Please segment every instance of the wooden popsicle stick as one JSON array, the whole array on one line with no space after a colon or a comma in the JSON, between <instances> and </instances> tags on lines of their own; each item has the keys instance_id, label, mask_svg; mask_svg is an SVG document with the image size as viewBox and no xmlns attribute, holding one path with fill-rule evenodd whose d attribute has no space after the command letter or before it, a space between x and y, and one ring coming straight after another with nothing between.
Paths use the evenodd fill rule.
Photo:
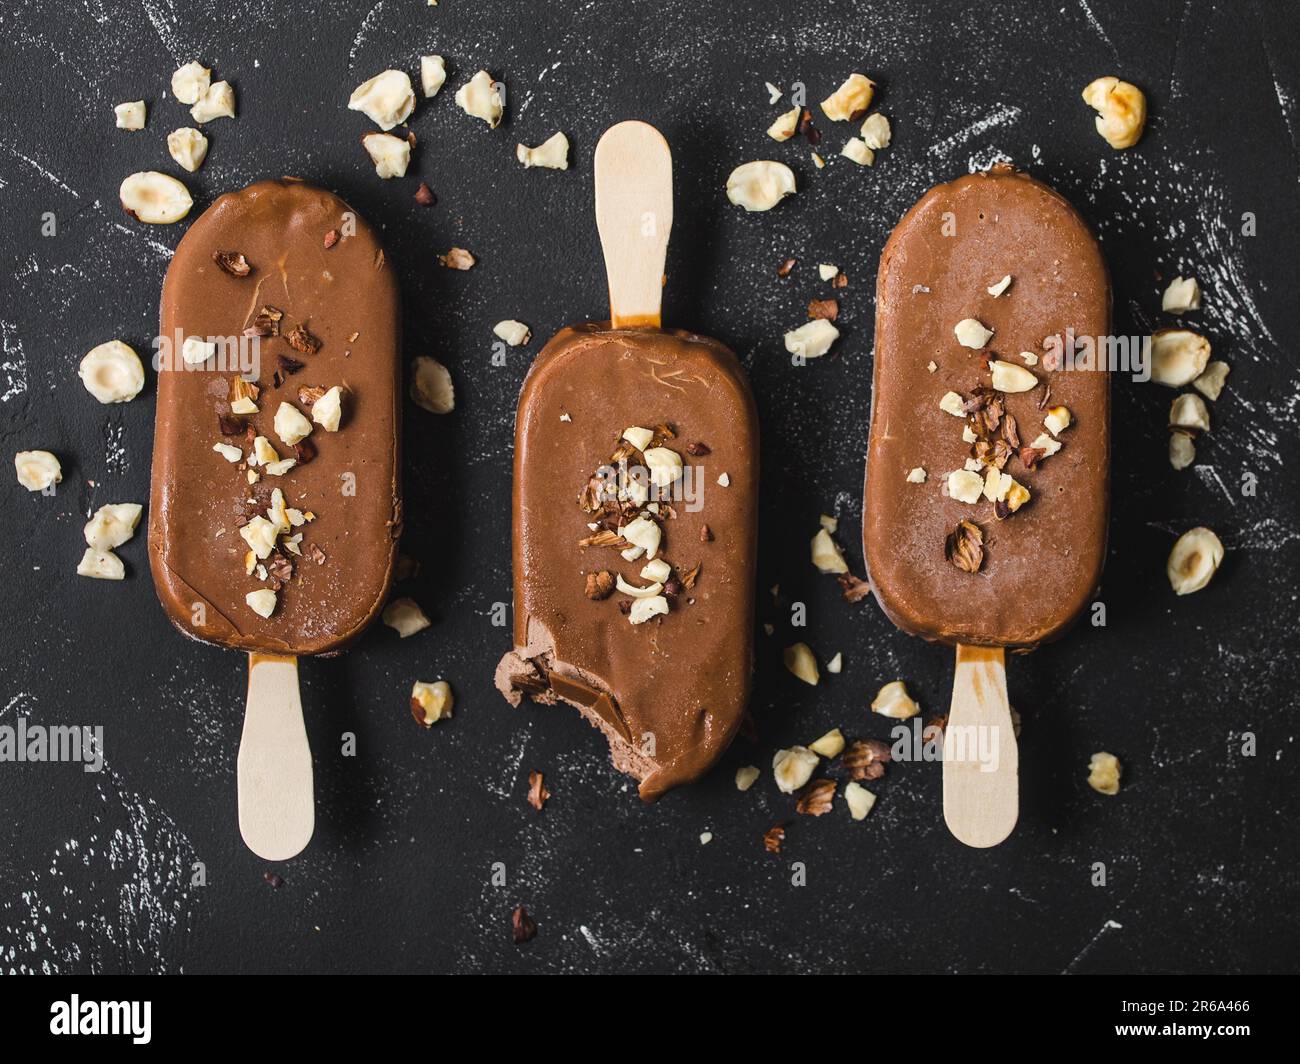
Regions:
<instances>
[{"instance_id":1,"label":"wooden popsicle stick","mask_svg":"<svg viewBox=\"0 0 1300 1064\"><path fill-rule=\"evenodd\" d=\"M247 703L237 763L239 827L245 843L258 856L274 862L293 858L305 848L314 832L314 800L312 760L302 713L296 658L250 652Z\"/></svg>"},{"instance_id":2,"label":"wooden popsicle stick","mask_svg":"<svg viewBox=\"0 0 1300 1064\"><path fill-rule=\"evenodd\" d=\"M626 121L609 128L601 138L594 152L595 208L608 279L612 328L659 327L666 254L673 214L671 151L664 137L653 127L641 121Z\"/></svg>"},{"instance_id":3,"label":"wooden popsicle stick","mask_svg":"<svg viewBox=\"0 0 1300 1064\"><path fill-rule=\"evenodd\" d=\"M943 808L945 820L954 837L969 846L983 848L994 846L1008 837L1018 820L1018 750L1010 714L1005 672L1004 649L958 645L951 707L944 733L943 768Z\"/></svg>"}]
</instances>

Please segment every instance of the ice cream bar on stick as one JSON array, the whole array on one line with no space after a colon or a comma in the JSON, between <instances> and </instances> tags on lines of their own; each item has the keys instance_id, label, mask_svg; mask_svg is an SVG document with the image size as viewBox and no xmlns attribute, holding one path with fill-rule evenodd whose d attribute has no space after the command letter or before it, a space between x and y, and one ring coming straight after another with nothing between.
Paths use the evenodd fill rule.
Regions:
<instances>
[{"instance_id":1,"label":"ice cream bar on stick","mask_svg":"<svg viewBox=\"0 0 1300 1064\"><path fill-rule=\"evenodd\" d=\"M944 746L944 816L954 836L973 847L995 846L1011 832L1018 816L1018 760L1005 679L1005 650L1026 651L1062 634L1085 608L1098 588L1107 541L1110 401L1106 356L1097 342L1110 333L1111 296L1107 269L1095 237L1073 207L1052 189L1005 164L929 190L903 217L885 246L878 275L873 391L864 509L864 549L871 587L887 617L908 633L956 646L956 675Z\"/></svg>"},{"instance_id":2,"label":"ice cream bar on stick","mask_svg":"<svg viewBox=\"0 0 1300 1064\"><path fill-rule=\"evenodd\" d=\"M249 654L247 708L238 759L239 824L248 847L267 860L285 860L304 849L314 829L312 766L298 690L297 657L338 653L361 634L382 607L390 583L401 520L399 479L398 288L375 233L344 201L326 191L290 179L260 182L219 198L187 231L167 272L162 293L158 388L149 528L149 558L158 596L172 624L193 638Z\"/></svg>"},{"instance_id":3,"label":"ice cream bar on stick","mask_svg":"<svg viewBox=\"0 0 1300 1064\"><path fill-rule=\"evenodd\" d=\"M539 354L523 386L517 414L513 514L514 646L497 668L497 685L514 705L526 694L539 703L569 702L608 738L615 767L635 777L645 801L699 777L723 754L741 723L750 690L757 517L758 435L755 405L735 354L713 339L661 327L660 306L672 210L671 155L662 135L645 123L630 121L607 130L594 152L596 213L609 283L610 321L564 328Z\"/></svg>"}]
</instances>

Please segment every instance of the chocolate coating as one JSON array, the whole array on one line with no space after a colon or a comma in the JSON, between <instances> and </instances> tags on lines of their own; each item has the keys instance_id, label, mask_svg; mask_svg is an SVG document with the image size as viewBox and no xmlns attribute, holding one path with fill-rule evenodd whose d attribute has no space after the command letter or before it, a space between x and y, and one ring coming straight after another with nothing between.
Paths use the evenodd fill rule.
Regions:
<instances>
[{"instance_id":1,"label":"chocolate coating","mask_svg":"<svg viewBox=\"0 0 1300 1064\"><path fill-rule=\"evenodd\" d=\"M945 643L1029 648L1062 633L1080 613L1098 588L1108 535L1109 373L1048 367L1043 340L1072 328L1079 337L1109 334L1111 299L1108 272L1096 240L1074 208L1051 188L1005 165L932 188L898 223L883 252L878 276L872 407L864 509L864 549L870 584L882 608L894 623L909 633ZM1065 405L1074 422L1061 436L1062 449L1029 471L1014 457L1004 470L1030 490L1033 499L1005 520L995 520L990 501L964 504L945 495L942 485L972 452L961 436L963 421L939 409L939 400L949 389L968 397L977 385L990 383L985 355L1022 365L1023 350L1041 356L1031 370L1043 382L1031 391L1006 395L1006 410L1016 418L1023 445L1042 433L1044 384L1051 388L1048 406ZM977 521L985 533L983 565L977 573L964 572L945 558L945 538L963 517ZM971 316L995 332L984 351L960 347L952 332L957 322ZM986 291L1008 273L1014 278L1008 291L995 298ZM907 483L905 474L918 465L929 473L924 484Z\"/></svg>"},{"instance_id":2,"label":"chocolate coating","mask_svg":"<svg viewBox=\"0 0 1300 1064\"><path fill-rule=\"evenodd\" d=\"M741 722L750 692L757 526L758 422L749 386L733 353L715 341L685 332L648 329L612 330L602 323L563 329L539 354L523 386L518 410L514 475L514 647L498 668L498 686L515 705L522 695L510 678L534 663L549 677L549 689L531 692L536 701L564 700L578 707L608 737L616 766L638 778L645 801L701 776L726 750ZM577 545L592 533L578 497L595 470L608 461L627 427L670 424L677 434L667 445L678 452L702 494L699 510L679 501L663 520L663 556L682 574L700 563L698 582L677 594L670 613L635 626L619 608L620 593L595 601L585 595L585 574L608 570L639 586L646 558L626 563L615 548ZM702 443L709 453L692 456L691 445ZM716 483L725 472L730 486Z\"/></svg>"},{"instance_id":3,"label":"chocolate coating","mask_svg":"<svg viewBox=\"0 0 1300 1064\"><path fill-rule=\"evenodd\" d=\"M220 418L230 415L230 382L238 373L211 360L197 371L176 357L159 371L148 548L157 594L169 618L186 635L222 646L278 654L305 655L336 653L359 635L381 609L390 583L401 519L399 476L399 289L374 231L337 196L295 180L264 181L221 197L189 228L166 275L161 300L161 336L239 337L266 304L284 312L277 335L259 339L257 414L242 419L270 441L282 457L294 457L272 428L275 411L283 400L310 416L310 406L297 398L300 386L345 387L342 425L337 433L315 426L307 439L317 453L279 477L265 474L251 487L243 469L211 450L218 441L251 452L250 438L221 434ZM316 519L301 527L303 549L269 619L260 617L244 602L246 593L268 585L244 573L245 543L238 530L249 512L264 510L274 487L282 488L288 506L316 513ZM215 263L214 252L242 253L252 269L238 277ZM313 354L292 348L285 336L301 324L321 343ZM281 356L303 364L296 372L286 372ZM340 235L330 248L324 245L331 229Z\"/></svg>"}]
</instances>

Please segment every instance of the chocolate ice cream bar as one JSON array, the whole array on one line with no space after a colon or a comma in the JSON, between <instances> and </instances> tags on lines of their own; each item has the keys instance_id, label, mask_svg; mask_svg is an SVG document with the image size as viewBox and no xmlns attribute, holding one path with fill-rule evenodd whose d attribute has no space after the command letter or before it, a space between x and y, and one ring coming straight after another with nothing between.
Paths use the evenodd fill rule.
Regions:
<instances>
[{"instance_id":1,"label":"chocolate ice cream bar","mask_svg":"<svg viewBox=\"0 0 1300 1064\"><path fill-rule=\"evenodd\" d=\"M167 615L182 632L204 641L251 651L292 656L335 653L357 637L380 610L389 587L401 517L399 482L398 286L374 231L338 197L296 180L263 181L221 197L189 228L167 273L162 293L158 389L149 532L150 558L157 591Z\"/></svg>"},{"instance_id":2,"label":"chocolate ice cream bar","mask_svg":"<svg viewBox=\"0 0 1300 1064\"><path fill-rule=\"evenodd\" d=\"M497 685L514 705L527 693L536 701L571 703L608 738L615 766L637 778L645 801L701 776L724 752L741 724L750 689L757 518L758 436L755 404L739 362L724 345L702 336L659 328L665 254L672 218L671 156L665 140L644 122L624 122L605 132L595 152L596 210L609 281L612 324L586 324L561 331L538 356L522 388L517 417L514 480L514 643L497 669Z\"/></svg>"},{"instance_id":3,"label":"chocolate ice cream bar","mask_svg":"<svg viewBox=\"0 0 1300 1064\"><path fill-rule=\"evenodd\" d=\"M1060 634L1080 613L1098 588L1108 535L1109 379L1096 341L1110 333L1110 286L1098 243L1076 211L1055 191L1006 165L935 187L907 212L885 246L878 275L872 409L864 509L864 548L871 587L890 620L909 633L950 644L1029 648Z\"/></svg>"},{"instance_id":4,"label":"chocolate ice cream bar","mask_svg":"<svg viewBox=\"0 0 1300 1064\"><path fill-rule=\"evenodd\" d=\"M517 424L514 486L515 648L498 667L497 685L515 705L525 692L540 702L561 699L577 707L609 740L617 768L636 777L646 801L703 774L729 746L744 713L751 680L758 454L756 415L750 390L734 354L714 340L684 332L586 324L561 331L540 353L523 387Z\"/></svg>"}]
</instances>

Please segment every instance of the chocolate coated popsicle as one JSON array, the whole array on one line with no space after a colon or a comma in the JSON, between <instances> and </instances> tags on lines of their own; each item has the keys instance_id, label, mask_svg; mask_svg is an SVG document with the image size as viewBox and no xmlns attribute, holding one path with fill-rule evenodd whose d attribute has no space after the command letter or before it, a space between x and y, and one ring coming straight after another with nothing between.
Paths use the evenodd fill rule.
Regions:
<instances>
[{"instance_id":1,"label":"chocolate coated popsicle","mask_svg":"<svg viewBox=\"0 0 1300 1064\"><path fill-rule=\"evenodd\" d=\"M498 667L496 683L509 700L564 701L578 708L608 738L615 766L637 778L645 801L701 776L724 752L741 724L751 684L758 461L757 417L750 389L735 355L714 339L657 327L664 255L671 219L671 173L667 144L643 123L623 123L606 134L596 152L597 210L610 280L613 323L588 323L561 331L540 353L524 384L518 408L514 476L514 646ZM656 221L646 241L637 236L646 216Z\"/></svg>"},{"instance_id":2,"label":"chocolate coated popsicle","mask_svg":"<svg viewBox=\"0 0 1300 1064\"><path fill-rule=\"evenodd\" d=\"M374 231L338 197L298 181L264 181L218 199L188 230L168 271L162 293L160 359L149 531L151 565L159 597L170 620L188 636L233 648L292 656L336 653L359 635L381 608L389 586L401 519L399 483L398 288Z\"/></svg>"},{"instance_id":3,"label":"chocolate coated popsicle","mask_svg":"<svg viewBox=\"0 0 1300 1064\"><path fill-rule=\"evenodd\" d=\"M890 620L909 633L951 644L1030 648L1061 633L1089 602L1099 583L1108 532L1109 378L1105 371L1063 368L1055 338L1098 338L1110 332L1110 290L1107 270L1096 240L1075 210L1053 190L1006 165L935 187L907 212L885 246L878 276L872 409L864 510L864 551L872 589ZM974 477L984 482L973 499Z\"/></svg>"}]
</instances>

